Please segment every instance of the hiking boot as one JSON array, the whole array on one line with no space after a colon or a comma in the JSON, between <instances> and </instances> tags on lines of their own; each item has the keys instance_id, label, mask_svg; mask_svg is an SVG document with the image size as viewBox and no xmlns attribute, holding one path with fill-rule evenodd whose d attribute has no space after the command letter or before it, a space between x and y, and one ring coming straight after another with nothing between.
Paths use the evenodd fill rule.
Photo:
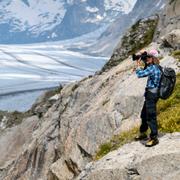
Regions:
<instances>
[{"instance_id":1,"label":"hiking boot","mask_svg":"<svg viewBox=\"0 0 180 180\"><path fill-rule=\"evenodd\" d=\"M151 138L146 142L145 146L147 147L151 147L157 145L159 142L158 138L155 138L151 139Z\"/></svg>"},{"instance_id":2,"label":"hiking boot","mask_svg":"<svg viewBox=\"0 0 180 180\"><path fill-rule=\"evenodd\" d=\"M147 135L144 131L143 133L138 133L140 134L136 136L135 139L136 141L143 140L147 139L148 136Z\"/></svg>"}]
</instances>

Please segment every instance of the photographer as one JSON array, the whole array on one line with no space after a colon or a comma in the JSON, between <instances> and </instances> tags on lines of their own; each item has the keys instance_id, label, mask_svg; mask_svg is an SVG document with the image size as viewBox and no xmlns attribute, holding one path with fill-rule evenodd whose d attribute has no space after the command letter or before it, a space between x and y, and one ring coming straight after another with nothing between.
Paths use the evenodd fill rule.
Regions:
<instances>
[{"instance_id":1,"label":"photographer","mask_svg":"<svg viewBox=\"0 0 180 180\"><path fill-rule=\"evenodd\" d=\"M161 72L159 68L158 67L159 62L158 57L158 51L154 50L152 50L148 52L150 53L144 52L139 55L133 55L133 60L136 60L137 63L136 74L138 78L148 77L147 83L144 96L145 96L145 99L143 107L141 113L141 117L142 123L141 121L140 131L139 135L134 139L136 140L140 140L147 139L147 135L146 133L149 127L151 131L149 140L146 142L145 146L150 147L155 145L159 143L158 138L157 116L156 111L156 104L159 98L158 95L158 89L160 84ZM140 65L140 64L142 60L145 64L145 68L141 70Z\"/></svg>"}]
</instances>

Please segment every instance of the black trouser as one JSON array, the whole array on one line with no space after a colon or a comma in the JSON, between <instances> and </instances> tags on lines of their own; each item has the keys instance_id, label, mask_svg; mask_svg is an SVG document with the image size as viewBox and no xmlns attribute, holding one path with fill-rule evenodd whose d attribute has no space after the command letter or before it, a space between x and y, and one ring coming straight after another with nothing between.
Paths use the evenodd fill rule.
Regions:
<instances>
[{"instance_id":1,"label":"black trouser","mask_svg":"<svg viewBox=\"0 0 180 180\"><path fill-rule=\"evenodd\" d=\"M145 99L143 107L141 112L141 116L142 122L140 128L140 132L145 132L149 129L147 128L149 127L151 131L150 138L152 138L152 139L157 137L158 133L157 121L156 104L159 98L157 93L153 93L147 90L146 89L145 95Z\"/></svg>"}]
</instances>

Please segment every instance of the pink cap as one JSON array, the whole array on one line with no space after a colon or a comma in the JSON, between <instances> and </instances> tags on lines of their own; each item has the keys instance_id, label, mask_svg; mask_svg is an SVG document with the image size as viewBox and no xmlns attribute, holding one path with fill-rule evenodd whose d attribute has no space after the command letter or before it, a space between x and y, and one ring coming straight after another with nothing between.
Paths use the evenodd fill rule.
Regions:
<instances>
[{"instance_id":1,"label":"pink cap","mask_svg":"<svg viewBox=\"0 0 180 180\"><path fill-rule=\"evenodd\" d=\"M157 58L158 58L159 54L157 50L153 49L149 51L148 54L153 56Z\"/></svg>"}]
</instances>

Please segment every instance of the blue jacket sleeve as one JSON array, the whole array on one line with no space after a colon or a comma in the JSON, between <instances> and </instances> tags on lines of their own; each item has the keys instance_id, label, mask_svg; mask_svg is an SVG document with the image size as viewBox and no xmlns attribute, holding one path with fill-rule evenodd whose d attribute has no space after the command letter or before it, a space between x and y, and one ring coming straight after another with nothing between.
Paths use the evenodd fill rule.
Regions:
<instances>
[{"instance_id":1,"label":"blue jacket sleeve","mask_svg":"<svg viewBox=\"0 0 180 180\"><path fill-rule=\"evenodd\" d=\"M137 69L136 72L138 78L146 77L152 74L153 72L153 67L152 66L148 66L145 70Z\"/></svg>"}]
</instances>

